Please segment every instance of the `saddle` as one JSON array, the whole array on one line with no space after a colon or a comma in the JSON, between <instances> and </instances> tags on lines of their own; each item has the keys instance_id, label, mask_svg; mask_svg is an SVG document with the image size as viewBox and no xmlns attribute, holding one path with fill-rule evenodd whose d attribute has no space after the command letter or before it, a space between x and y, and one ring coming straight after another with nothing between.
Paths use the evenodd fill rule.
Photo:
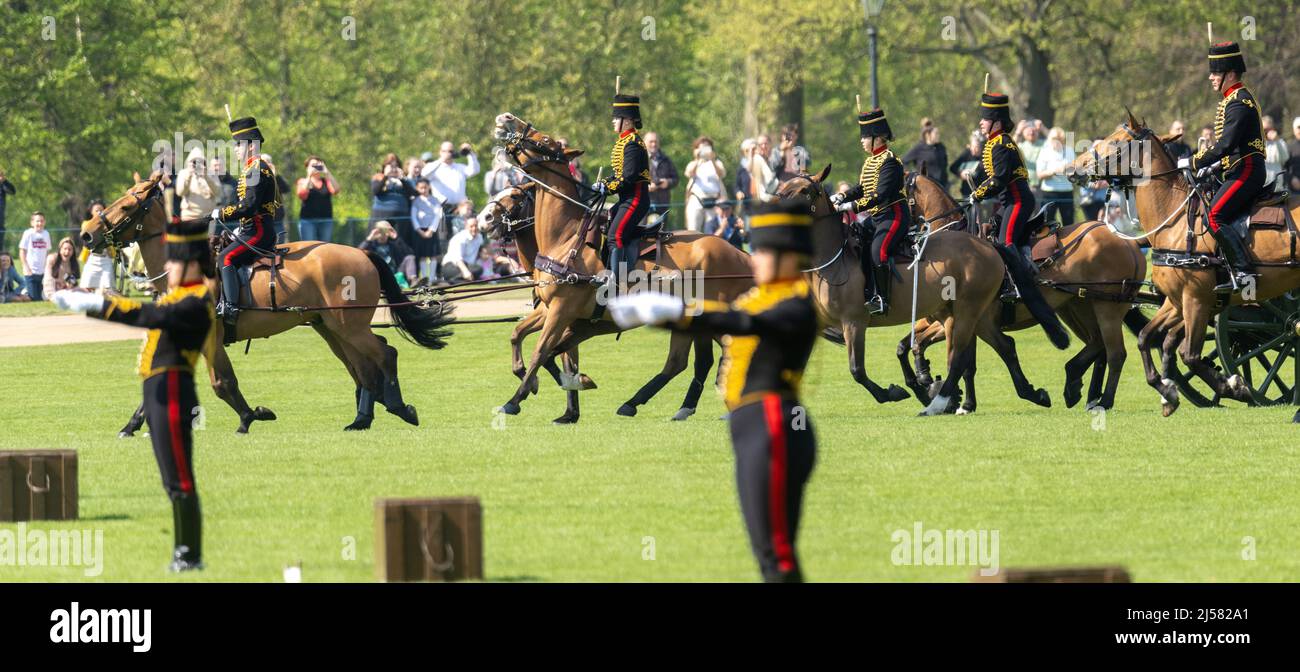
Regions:
<instances>
[{"instance_id":1,"label":"saddle","mask_svg":"<svg viewBox=\"0 0 1300 672\"><path fill-rule=\"evenodd\" d=\"M1284 192L1266 191L1257 198L1251 206L1247 227L1251 228L1272 229L1289 229L1295 225L1290 220L1290 210L1300 204L1300 196L1289 196Z\"/></svg>"}]
</instances>

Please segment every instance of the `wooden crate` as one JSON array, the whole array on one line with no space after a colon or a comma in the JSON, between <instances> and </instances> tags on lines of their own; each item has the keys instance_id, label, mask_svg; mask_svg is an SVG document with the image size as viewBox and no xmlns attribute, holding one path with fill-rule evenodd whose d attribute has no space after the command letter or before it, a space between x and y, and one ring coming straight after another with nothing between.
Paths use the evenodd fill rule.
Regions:
<instances>
[{"instance_id":1,"label":"wooden crate","mask_svg":"<svg viewBox=\"0 0 1300 672\"><path fill-rule=\"evenodd\" d=\"M994 576L983 576L977 571L972 576L971 581L978 583L1131 583L1131 578L1126 569L1120 566L1104 566L1098 567L1019 568L1000 569Z\"/></svg>"},{"instance_id":2,"label":"wooden crate","mask_svg":"<svg viewBox=\"0 0 1300 672\"><path fill-rule=\"evenodd\" d=\"M479 500L473 497L429 499L377 499L375 505L376 572L379 581L436 581L481 580L483 576L482 517Z\"/></svg>"},{"instance_id":3,"label":"wooden crate","mask_svg":"<svg viewBox=\"0 0 1300 672\"><path fill-rule=\"evenodd\" d=\"M78 517L78 469L76 452L71 450L33 450L29 451L0 451L0 521L12 522L34 520L72 520Z\"/></svg>"}]
</instances>

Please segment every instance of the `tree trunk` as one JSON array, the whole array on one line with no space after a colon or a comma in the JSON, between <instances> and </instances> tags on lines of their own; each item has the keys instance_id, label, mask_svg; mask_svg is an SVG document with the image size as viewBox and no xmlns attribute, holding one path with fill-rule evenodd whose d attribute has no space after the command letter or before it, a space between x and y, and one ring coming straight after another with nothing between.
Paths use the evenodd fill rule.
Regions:
<instances>
[{"instance_id":1,"label":"tree trunk","mask_svg":"<svg viewBox=\"0 0 1300 672\"><path fill-rule=\"evenodd\" d=\"M1055 110L1052 98L1053 92L1053 81L1050 69L1050 56L1031 39L1027 37L1022 39L1022 46L1017 52L1021 70L1020 88L1023 93L1025 116L1041 120L1045 126L1050 128L1054 123Z\"/></svg>"},{"instance_id":2,"label":"tree trunk","mask_svg":"<svg viewBox=\"0 0 1300 672\"><path fill-rule=\"evenodd\" d=\"M758 112L760 95L758 58L753 54L747 54L745 60L745 69L743 123L744 132L746 137L754 137L760 132L759 127Z\"/></svg>"},{"instance_id":3,"label":"tree trunk","mask_svg":"<svg viewBox=\"0 0 1300 672\"><path fill-rule=\"evenodd\" d=\"M802 78L801 71L796 68L791 70L788 75L792 79L787 82L788 88L778 95L776 125L782 125L788 123L794 123L803 129L804 93L804 84ZM776 145L780 142L774 139L772 144ZM797 54L794 62L799 62Z\"/></svg>"}]
</instances>

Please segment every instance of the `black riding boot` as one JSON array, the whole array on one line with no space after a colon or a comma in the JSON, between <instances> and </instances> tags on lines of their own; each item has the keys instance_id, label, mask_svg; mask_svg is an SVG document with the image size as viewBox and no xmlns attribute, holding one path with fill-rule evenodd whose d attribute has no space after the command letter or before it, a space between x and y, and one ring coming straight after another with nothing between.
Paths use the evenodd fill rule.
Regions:
<instances>
[{"instance_id":1,"label":"black riding boot","mask_svg":"<svg viewBox=\"0 0 1300 672\"><path fill-rule=\"evenodd\" d=\"M1245 247L1244 242L1233 225L1219 227L1221 228L1213 234L1222 255L1230 268L1228 281L1215 287L1215 292L1231 293L1239 291L1248 282L1248 278L1258 276L1258 272L1248 252Z\"/></svg>"},{"instance_id":2,"label":"black riding boot","mask_svg":"<svg viewBox=\"0 0 1300 672\"><path fill-rule=\"evenodd\" d=\"M172 500L174 519L174 536L175 542L172 561L168 569L173 572L180 572L192 570L200 570L204 568L201 558L201 546L202 528L200 504L198 494L183 494Z\"/></svg>"},{"instance_id":3,"label":"black riding boot","mask_svg":"<svg viewBox=\"0 0 1300 672\"><path fill-rule=\"evenodd\" d=\"M1039 273L1038 265L1033 261L1032 247L1028 245L1019 245L1018 249L1025 264L1025 268L1031 277L1036 277Z\"/></svg>"},{"instance_id":4,"label":"black riding boot","mask_svg":"<svg viewBox=\"0 0 1300 672\"><path fill-rule=\"evenodd\" d=\"M881 315L887 313L889 309L890 294L892 278L892 272L889 261L872 267L875 294L866 302L871 315Z\"/></svg>"},{"instance_id":5,"label":"black riding boot","mask_svg":"<svg viewBox=\"0 0 1300 672\"><path fill-rule=\"evenodd\" d=\"M218 313L223 317L229 331L233 332L234 327L239 311L239 300L240 290L239 269L234 265L223 265L220 270L222 286L222 302L218 307Z\"/></svg>"}]
</instances>

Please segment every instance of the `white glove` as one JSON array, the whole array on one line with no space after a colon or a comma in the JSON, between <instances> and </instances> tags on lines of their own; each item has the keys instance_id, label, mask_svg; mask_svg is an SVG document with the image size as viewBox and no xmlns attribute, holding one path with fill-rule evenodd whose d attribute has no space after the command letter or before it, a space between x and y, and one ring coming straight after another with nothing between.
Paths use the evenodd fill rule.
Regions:
<instances>
[{"instance_id":1,"label":"white glove","mask_svg":"<svg viewBox=\"0 0 1300 672\"><path fill-rule=\"evenodd\" d=\"M210 217L212 221L220 222L222 220L221 211L222 209L218 208L213 210Z\"/></svg>"},{"instance_id":2,"label":"white glove","mask_svg":"<svg viewBox=\"0 0 1300 672\"><path fill-rule=\"evenodd\" d=\"M829 199L832 206L837 206L844 202L845 197L844 193L837 192L831 195Z\"/></svg>"},{"instance_id":3,"label":"white glove","mask_svg":"<svg viewBox=\"0 0 1300 672\"><path fill-rule=\"evenodd\" d=\"M643 325L661 324L678 320L683 316L684 305L680 298L659 292L640 292L613 298L608 306L614 321L622 328L626 329Z\"/></svg>"},{"instance_id":4,"label":"white glove","mask_svg":"<svg viewBox=\"0 0 1300 672\"><path fill-rule=\"evenodd\" d=\"M1195 173L1195 178L1199 180L1207 177L1212 174L1213 170L1213 166L1207 166L1197 170Z\"/></svg>"},{"instance_id":5,"label":"white glove","mask_svg":"<svg viewBox=\"0 0 1300 672\"><path fill-rule=\"evenodd\" d=\"M599 194L603 195L607 193L608 189L606 183L599 181L591 184L591 189Z\"/></svg>"},{"instance_id":6,"label":"white glove","mask_svg":"<svg viewBox=\"0 0 1300 672\"><path fill-rule=\"evenodd\" d=\"M104 303L103 296L92 293L69 290L61 290L54 293L50 300L60 309L72 312L85 312L102 310Z\"/></svg>"},{"instance_id":7,"label":"white glove","mask_svg":"<svg viewBox=\"0 0 1300 672\"><path fill-rule=\"evenodd\" d=\"M1184 157L1177 160L1177 168L1182 169L1191 167L1190 157Z\"/></svg>"},{"instance_id":8,"label":"white glove","mask_svg":"<svg viewBox=\"0 0 1300 672\"><path fill-rule=\"evenodd\" d=\"M845 201L834 205L834 209L839 212L852 212L854 207L855 201Z\"/></svg>"}]
</instances>

